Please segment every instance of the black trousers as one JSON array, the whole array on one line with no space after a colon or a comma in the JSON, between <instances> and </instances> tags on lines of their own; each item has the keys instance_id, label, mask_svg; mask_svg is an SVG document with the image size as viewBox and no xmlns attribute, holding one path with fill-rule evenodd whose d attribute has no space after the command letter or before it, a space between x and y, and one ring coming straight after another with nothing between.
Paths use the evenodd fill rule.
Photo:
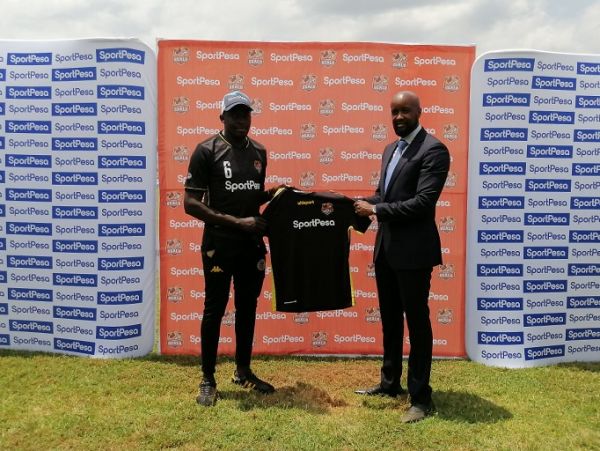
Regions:
<instances>
[{"instance_id":1,"label":"black trousers","mask_svg":"<svg viewBox=\"0 0 600 451\"><path fill-rule=\"evenodd\" d=\"M430 404L432 390L429 384L432 358L433 337L428 304L432 268L409 270L394 270L381 252L375 262L376 280L378 290L383 336L383 362L381 370L381 385L385 388L395 389L399 387L402 374L402 355L404 335L404 316L406 319L410 344L410 351L408 360L407 387L412 403Z\"/></svg>"},{"instance_id":2,"label":"black trousers","mask_svg":"<svg viewBox=\"0 0 600 451\"><path fill-rule=\"evenodd\" d=\"M205 283L205 296L204 311L201 326L201 367L204 375L212 377L215 371L221 323L228 303L232 279L233 279L235 316L235 330L236 344L235 359L237 367L246 369L250 367L258 297L260 293L265 273L265 246L261 238L252 238L245 240L233 240L221 237L210 236L210 232L206 229L202 245L202 255Z\"/></svg>"}]
</instances>

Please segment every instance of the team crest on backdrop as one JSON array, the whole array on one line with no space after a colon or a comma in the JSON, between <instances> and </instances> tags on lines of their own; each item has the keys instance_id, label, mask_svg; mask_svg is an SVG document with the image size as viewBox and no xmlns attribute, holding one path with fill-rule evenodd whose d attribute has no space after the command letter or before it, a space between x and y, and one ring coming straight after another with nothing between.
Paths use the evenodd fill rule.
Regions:
<instances>
[{"instance_id":1,"label":"team crest on backdrop","mask_svg":"<svg viewBox=\"0 0 600 451\"><path fill-rule=\"evenodd\" d=\"M319 106L319 112L321 115L328 116L332 115L334 112L335 102L331 99L325 99L320 101Z\"/></svg>"},{"instance_id":2,"label":"team crest on backdrop","mask_svg":"<svg viewBox=\"0 0 600 451\"><path fill-rule=\"evenodd\" d=\"M181 192L177 191L170 191L166 193L165 200L165 205L172 208L177 208L181 206L182 204L182 199L183 197Z\"/></svg>"},{"instance_id":3,"label":"team crest on backdrop","mask_svg":"<svg viewBox=\"0 0 600 451\"><path fill-rule=\"evenodd\" d=\"M302 324L307 324L309 321L309 313L307 312L301 312L299 313L294 313L293 315L293 319L294 323L304 325Z\"/></svg>"},{"instance_id":4,"label":"team crest on backdrop","mask_svg":"<svg viewBox=\"0 0 600 451\"><path fill-rule=\"evenodd\" d=\"M179 255L182 253L183 249L182 243L179 239L173 238L166 240L166 251L167 255L172 256Z\"/></svg>"},{"instance_id":5,"label":"team crest on backdrop","mask_svg":"<svg viewBox=\"0 0 600 451\"><path fill-rule=\"evenodd\" d=\"M454 217L449 216L445 216L440 218L439 225L439 230L442 232L454 232L456 226L456 222Z\"/></svg>"},{"instance_id":6,"label":"team crest on backdrop","mask_svg":"<svg viewBox=\"0 0 600 451\"><path fill-rule=\"evenodd\" d=\"M314 172L310 171L305 171L307 172L302 172L300 176L300 186L303 188L310 188L314 186L315 184L315 176Z\"/></svg>"},{"instance_id":7,"label":"team crest on backdrop","mask_svg":"<svg viewBox=\"0 0 600 451\"><path fill-rule=\"evenodd\" d=\"M178 47L173 49L172 56L173 62L177 64L184 64L188 62L189 60L189 49L186 47Z\"/></svg>"},{"instance_id":8,"label":"team crest on backdrop","mask_svg":"<svg viewBox=\"0 0 600 451\"><path fill-rule=\"evenodd\" d=\"M443 264L438 267L439 269L439 277L442 279L446 280L453 279L455 276L455 269L454 264L448 263L447 264Z\"/></svg>"},{"instance_id":9,"label":"team crest on backdrop","mask_svg":"<svg viewBox=\"0 0 600 451\"><path fill-rule=\"evenodd\" d=\"M253 99L251 104L252 110L252 114L254 115L261 114L263 110L263 102L260 98L257 98Z\"/></svg>"},{"instance_id":10,"label":"team crest on backdrop","mask_svg":"<svg viewBox=\"0 0 600 451\"><path fill-rule=\"evenodd\" d=\"M388 135L387 131L388 127L384 124L379 123L372 126L372 136L374 140L378 141L382 141L387 140Z\"/></svg>"},{"instance_id":11,"label":"team crest on backdrop","mask_svg":"<svg viewBox=\"0 0 600 451\"><path fill-rule=\"evenodd\" d=\"M334 50L323 50L320 54L320 61L322 66L329 67L333 66L336 62L337 52Z\"/></svg>"},{"instance_id":12,"label":"team crest on backdrop","mask_svg":"<svg viewBox=\"0 0 600 451\"><path fill-rule=\"evenodd\" d=\"M372 86L373 90L377 92L384 92L388 90L388 84L389 80L387 76L385 75L380 74L373 77Z\"/></svg>"},{"instance_id":13,"label":"team crest on backdrop","mask_svg":"<svg viewBox=\"0 0 600 451\"><path fill-rule=\"evenodd\" d=\"M458 139L459 133L459 129L457 125L452 123L444 125L443 130L443 137L449 141L454 141Z\"/></svg>"},{"instance_id":14,"label":"team crest on backdrop","mask_svg":"<svg viewBox=\"0 0 600 451\"><path fill-rule=\"evenodd\" d=\"M444 77L443 89L448 92L455 92L459 90L460 88L460 80L459 76L455 75L449 75Z\"/></svg>"},{"instance_id":15,"label":"team crest on backdrop","mask_svg":"<svg viewBox=\"0 0 600 451\"><path fill-rule=\"evenodd\" d=\"M370 174L369 181L369 185L373 187L375 187L379 184L380 178L380 172L378 171L372 171Z\"/></svg>"},{"instance_id":16,"label":"team crest on backdrop","mask_svg":"<svg viewBox=\"0 0 600 451\"><path fill-rule=\"evenodd\" d=\"M312 345L313 347L318 348L323 347L327 345L328 337L328 333L324 331L318 331L312 333Z\"/></svg>"},{"instance_id":17,"label":"team crest on backdrop","mask_svg":"<svg viewBox=\"0 0 600 451\"><path fill-rule=\"evenodd\" d=\"M230 327L234 325L235 323L235 311L229 311L225 312L225 313L222 320L222 324L225 326Z\"/></svg>"},{"instance_id":18,"label":"team crest on backdrop","mask_svg":"<svg viewBox=\"0 0 600 451\"><path fill-rule=\"evenodd\" d=\"M230 91L235 90L243 90L244 88L244 75L237 73L238 74L233 74L229 76L228 81L228 87Z\"/></svg>"},{"instance_id":19,"label":"team crest on backdrop","mask_svg":"<svg viewBox=\"0 0 600 451\"><path fill-rule=\"evenodd\" d=\"M438 310L437 315L437 321L438 323L446 325L452 323L453 319L453 313L452 309L446 308Z\"/></svg>"},{"instance_id":20,"label":"team crest on backdrop","mask_svg":"<svg viewBox=\"0 0 600 451\"><path fill-rule=\"evenodd\" d=\"M319 149L319 162L322 164L328 165L332 163L334 159L334 150L330 147L327 147Z\"/></svg>"},{"instance_id":21,"label":"team crest on backdrop","mask_svg":"<svg viewBox=\"0 0 600 451\"><path fill-rule=\"evenodd\" d=\"M172 104L173 112L182 114L183 113L187 113L189 110L189 98L185 96L179 96L174 98Z\"/></svg>"},{"instance_id":22,"label":"team crest on backdrop","mask_svg":"<svg viewBox=\"0 0 600 451\"><path fill-rule=\"evenodd\" d=\"M403 69L407 67L408 62L408 58L406 54L404 53L393 53L392 58L392 67L396 68L397 69Z\"/></svg>"},{"instance_id":23,"label":"team crest on backdrop","mask_svg":"<svg viewBox=\"0 0 600 451\"><path fill-rule=\"evenodd\" d=\"M167 333L167 344L169 347L176 348L183 346L183 336L182 332L178 331L172 331Z\"/></svg>"},{"instance_id":24,"label":"team crest on backdrop","mask_svg":"<svg viewBox=\"0 0 600 451\"><path fill-rule=\"evenodd\" d=\"M317 76L314 74L307 74L302 76L301 80L301 84L302 90L307 91L312 91L316 89L317 85Z\"/></svg>"},{"instance_id":25,"label":"team crest on backdrop","mask_svg":"<svg viewBox=\"0 0 600 451\"><path fill-rule=\"evenodd\" d=\"M365 309L365 321L368 323L372 323L379 322L381 321L381 317L380 310L378 307L369 307Z\"/></svg>"},{"instance_id":26,"label":"team crest on backdrop","mask_svg":"<svg viewBox=\"0 0 600 451\"><path fill-rule=\"evenodd\" d=\"M184 297L184 291L182 287L180 286L169 286L171 287L167 287L167 299L169 302L178 303L183 301Z\"/></svg>"},{"instance_id":27,"label":"team crest on backdrop","mask_svg":"<svg viewBox=\"0 0 600 451\"><path fill-rule=\"evenodd\" d=\"M179 163L187 162L189 159L189 150L187 146L184 145L174 146L172 153L173 160Z\"/></svg>"},{"instance_id":28,"label":"team crest on backdrop","mask_svg":"<svg viewBox=\"0 0 600 451\"><path fill-rule=\"evenodd\" d=\"M316 127L314 124L310 123L305 123L307 124L302 124L301 127L300 134L302 139L308 141L314 139L316 135Z\"/></svg>"},{"instance_id":29,"label":"team crest on backdrop","mask_svg":"<svg viewBox=\"0 0 600 451\"><path fill-rule=\"evenodd\" d=\"M262 49L254 48L255 49L250 49L248 52L248 64L251 66L256 67L262 65L264 61L264 53Z\"/></svg>"}]
</instances>

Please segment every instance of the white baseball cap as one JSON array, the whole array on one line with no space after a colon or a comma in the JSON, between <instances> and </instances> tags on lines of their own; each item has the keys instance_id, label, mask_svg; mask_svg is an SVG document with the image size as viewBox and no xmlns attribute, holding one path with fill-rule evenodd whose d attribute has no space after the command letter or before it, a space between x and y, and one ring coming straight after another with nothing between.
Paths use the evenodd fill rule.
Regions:
<instances>
[{"instance_id":1,"label":"white baseball cap","mask_svg":"<svg viewBox=\"0 0 600 451\"><path fill-rule=\"evenodd\" d=\"M238 105L243 105L247 106L252 111L252 101L247 95L240 91L233 91L224 95L222 103L222 107L221 112L229 111L229 110Z\"/></svg>"}]
</instances>

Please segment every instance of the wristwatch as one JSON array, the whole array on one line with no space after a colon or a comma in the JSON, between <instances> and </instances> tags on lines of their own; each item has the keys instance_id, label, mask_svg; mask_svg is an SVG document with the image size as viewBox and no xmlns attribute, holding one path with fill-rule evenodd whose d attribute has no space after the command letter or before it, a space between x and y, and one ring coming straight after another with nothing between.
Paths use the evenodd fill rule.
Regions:
<instances>
[{"instance_id":1,"label":"wristwatch","mask_svg":"<svg viewBox=\"0 0 600 451\"><path fill-rule=\"evenodd\" d=\"M373 214L376 214L376 205L374 205L373 204L372 209Z\"/></svg>"}]
</instances>

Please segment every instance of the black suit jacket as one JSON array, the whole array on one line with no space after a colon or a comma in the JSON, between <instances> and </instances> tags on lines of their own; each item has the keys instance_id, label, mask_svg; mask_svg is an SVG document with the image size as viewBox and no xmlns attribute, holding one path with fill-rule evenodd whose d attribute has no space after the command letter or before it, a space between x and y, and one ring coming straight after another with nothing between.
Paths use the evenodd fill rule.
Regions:
<instances>
[{"instance_id":1,"label":"black suit jacket","mask_svg":"<svg viewBox=\"0 0 600 451\"><path fill-rule=\"evenodd\" d=\"M405 150L393 173L387 191L384 190L384 179L388 163L396 146L396 141L386 146L383 153L380 180L379 185L374 195L365 199L371 203L376 204L379 226L376 238L374 254L375 261L382 251L393 269L422 269L435 266L442 263L440 238L435 221L435 212L436 204L444 185L449 170L450 158L447 146L421 128L412 142Z\"/></svg>"}]
</instances>

